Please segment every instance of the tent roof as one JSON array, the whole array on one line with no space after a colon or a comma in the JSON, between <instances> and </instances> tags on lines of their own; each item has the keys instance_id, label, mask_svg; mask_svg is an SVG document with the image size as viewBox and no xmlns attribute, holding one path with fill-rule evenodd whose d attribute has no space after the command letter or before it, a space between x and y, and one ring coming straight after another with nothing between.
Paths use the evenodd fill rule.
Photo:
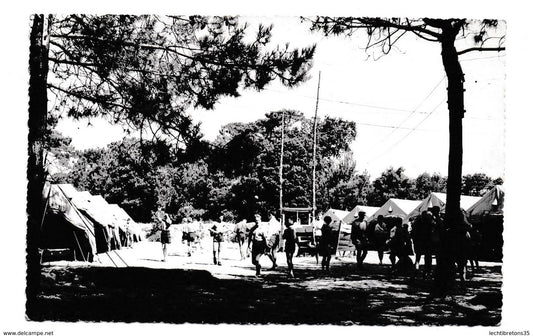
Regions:
<instances>
[{"instance_id":1,"label":"tent roof","mask_svg":"<svg viewBox=\"0 0 533 336\"><path fill-rule=\"evenodd\" d=\"M391 201L395 203L398 207L407 214L411 212L415 207L419 205L421 201L419 200L413 200L395 199L391 199Z\"/></svg>"},{"instance_id":2,"label":"tent roof","mask_svg":"<svg viewBox=\"0 0 533 336\"><path fill-rule=\"evenodd\" d=\"M92 219L102 226L106 226L117 227L118 223L114 219L108 207L108 203L99 195L87 197L86 198L81 195L81 197L76 199L75 200L79 208L86 212Z\"/></svg>"},{"instance_id":3,"label":"tent roof","mask_svg":"<svg viewBox=\"0 0 533 336\"><path fill-rule=\"evenodd\" d=\"M327 216L328 215L331 217L337 217L332 219L338 219L336 220L342 221L349 213L350 212L346 211L335 209L330 209L324 213L323 217Z\"/></svg>"},{"instance_id":4,"label":"tent roof","mask_svg":"<svg viewBox=\"0 0 533 336\"><path fill-rule=\"evenodd\" d=\"M72 184L55 184L53 185L62 190L66 196L67 197L71 199L77 196L79 192L76 189Z\"/></svg>"},{"instance_id":5,"label":"tent roof","mask_svg":"<svg viewBox=\"0 0 533 336\"><path fill-rule=\"evenodd\" d=\"M380 215L386 216L389 215L401 217L402 219L407 220L408 218L408 214L419 205L423 201L417 200L408 200L393 198L391 198L386 202L368 219L371 220L376 219Z\"/></svg>"},{"instance_id":6,"label":"tent roof","mask_svg":"<svg viewBox=\"0 0 533 336\"><path fill-rule=\"evenodd\" d=\"M466 210L468 216L471 217L480 216L486 213L493 213L493 203L495 203L497 210L495 211L499 212L503 211L504 204L505 192L504 187L500 185L497 185L483 195L479 200Z\"/></svg>"},{"instance_id":7,"label":"tent roof","mask_svg":"<svg viewBox=\"0 0 533 336\"><path fill-rule=\"evenodd\" d=\"M411 211L409 213L407 217L408 218L419 215L424 211L433 206L438 206L442 209L444 209L446 202L446 194L438 192L433 192L420 202L420 204ZM460 205L461 209L465 210L469 208L474 204L479 201L481 197L461 195Z\"/></svg>"},{"instance_id":8,"label":"tent roof","mask_svg":"<svg viewBox=\"0 0 533 336\"><path fill-rule=\"evenodd\" d=\"M468 209L477 202L481 199L481 197L475 196L461 195L460 204L461 209L466 210ZM445 193L436 192L431 194L435 195L444 205L446 202L446 193Z\"/></svg>"},{"instance_id":9,"label":"tent roof","mask_svg":"<svg viewBox=\"0 0 533 336\"><path fill-rule=\"evenodd\" d=\"M355 220L356 217L358 217L358 213L363 210L368 218L372 216L379 208L380 207L365 206L361 205L357 205L343 218L343 222L350 223Z\"/></svg>"}]
</instances>

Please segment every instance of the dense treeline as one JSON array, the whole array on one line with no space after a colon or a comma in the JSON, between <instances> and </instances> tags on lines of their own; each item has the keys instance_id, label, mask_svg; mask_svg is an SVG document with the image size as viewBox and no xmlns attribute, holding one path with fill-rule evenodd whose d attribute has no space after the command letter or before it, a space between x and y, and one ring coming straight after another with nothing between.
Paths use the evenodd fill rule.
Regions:
<instances>
[{"instance_id":1,"label":"dense treeline","mask_svg":"<svg viewBox=\"0 0 533 336\"><path fill-rule=\"evenodd\" d=\"M51 138L49 155L50 181L73 183L78 189L101 195L110 202L121 204L135 220L142 222L150 221L154 212L160 207L178 221L185 216L207 219L214 219L222 215L228 220L250 219L254 211L277 214L279 209L279 170L281 147L282 111L265 114L265 118L249 123L231 123L222 127L217 138L213 142L199 141L185 150L162 141L141 141L132 138L109 144L106 148L77 151L69 145L71 140L56 133ZM372 181L367 172L357 171L355 158L349 146L356 138L356 123L327 117L318 122L317 171L317 207L320 212L332 208L348 210L358 205L380 206L389 198L422 199L432 191L446 192L446 178L437 174L423 173L413 179L406 176L404 168L389 168ZM283 193L284 206L307 207L311 205L312 185L312 119L305 118L301 112L285 110L284 136ZM501 177L494 180L483 173L463 176L463 194L480 195L494 184L503 184Z\"/></svg>"}]
</instances>

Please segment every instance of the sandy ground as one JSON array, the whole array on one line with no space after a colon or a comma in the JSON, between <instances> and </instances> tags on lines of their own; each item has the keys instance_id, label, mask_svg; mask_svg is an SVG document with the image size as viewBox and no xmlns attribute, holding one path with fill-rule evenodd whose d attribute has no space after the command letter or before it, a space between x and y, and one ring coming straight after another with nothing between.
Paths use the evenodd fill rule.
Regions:
<instances>
[{"instance_id":1,"label":"sandy ground","mask_svg":"<svg viewBox=\"0 0 533 336\"><path fill-rule=\"evenodd\" d=\"M170 245L167 261L163 262L161 244L154 242L138 242L134 247L99 255L99 261L89 264L78 262L57 262L43 265L42 292L36 302L29 305L28 315L32 320L157 322L178 323L246 323L374 325L498 325L501 319L501 286L502 282L501 265L497 263L481 263L481 268L446 298L430 298L432 282L417 274L413 276L390 276L388 254L384 257L385 265L378 265L377 252L369 251L365 270L356 270L354 257L333 258L330 273L322 272L314 257L294 257L295 279L286 275L285 253L277 253L279 269L270 271L271 262L265 255L261 260L264 270L261 277L255 277L255 270L249 259L241 260L236 244L226 243L221 254L222 265L213 265L211 242L206 239L191 257L187 257L187 247L178 241Z\"/></svg>"}]
</instances>

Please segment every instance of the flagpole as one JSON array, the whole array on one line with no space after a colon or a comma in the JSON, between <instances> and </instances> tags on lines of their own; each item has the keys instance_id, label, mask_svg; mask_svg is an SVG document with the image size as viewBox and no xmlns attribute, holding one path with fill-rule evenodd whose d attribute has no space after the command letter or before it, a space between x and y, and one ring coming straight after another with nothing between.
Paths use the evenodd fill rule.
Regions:
<instances>
[{"instance_id":1,"label":"flagpole","mask_svg":"<svg viewBox=\"0 0 533 336\"><path fill-rule=\"evenodd\" d=\"M315 110L313 129L313 159L312 182L312 219L313 227L315 222L316 217L316 158L317 136L317 116L319 100L319 96L321 76L321 71L319 71L318 85L317 90L317 96Z\"/></svg>"},{"instance_id":2,"label":"flagpole","mask_svg":"<svg viewBox=\"0 0 533 336\"><path fill-rule=\"evenodd\" d=\"M283 228L284 221L283 220L283 167L284 145L284 138L285 116L285 111L283 110L280 112L282 113L281 126L281 148L280 155L279 178L279 205L280 217L281 227Z\"/></svg>"}]
</instances>

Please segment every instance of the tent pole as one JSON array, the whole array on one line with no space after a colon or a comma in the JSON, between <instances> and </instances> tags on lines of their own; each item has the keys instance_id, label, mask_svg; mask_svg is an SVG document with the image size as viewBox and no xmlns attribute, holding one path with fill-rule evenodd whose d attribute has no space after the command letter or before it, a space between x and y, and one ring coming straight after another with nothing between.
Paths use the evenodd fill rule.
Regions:
<instances>
[{"instance_id":1,"label":"tent pole","mask_svg":"<svg viewBox=\"0 0 533 336\"><path fill-rule=\"evenodd\" d=\"M40 227L42 232L42 230L43 226L45 217L46 215L46 211L49 203L49 199L51 191L51 187L50 185L49 191L47 196L45 205L43 213L41 222L41 226Z\"/></svg>"},{"instance_id":2,"label":"tent pole","mask_svg":"<svg viewBox=\"0 0 533 336\"><path fill-rule=\"evenodd\" d=\"M112 262L114 266L118 268L118 266L114 261L109 254L109 252L105 252L105 253L111 261Z\"/></svg>"},{"instance_id":3,"label":"tent pole","mask_svg":"<svg viewBox=\"0 0 533 336\"><path fill-rule=\"evenodd\" d=\"M110 246L108 243L107 248L108 246L108 251L105 252L105 253L111 261L112 262L114 266L118 268L118 266L111 257L109 253L111 251ZM104 226L104 235L107 243L108 242L109 244L109 237L107 233L107 230Z\"/></svg>"},{"instance_id":4,"label":"tent pole","mask_svg":"<svg viewBox=\"0 0 533 336\"><path fill-rule=\"evenodd\" d=\"M126 266L126 267L130 267L129 266L120 256L116 250L113 250L113 251L118 257Z\"/></svg>"},{"instance_id":5,"label":"tent pole","mask_svg":"<svg viewBox=\"0 0 533 336\"><path fill-rule=\"evenodd\" d=\"M80 249L81 255L85 263L86 262L87 262L83 253L83 249L81 247L75 232L73 230L73 234L75 238L75 240L77 244L79 249Z\"/></svg>"}]
</instances>

